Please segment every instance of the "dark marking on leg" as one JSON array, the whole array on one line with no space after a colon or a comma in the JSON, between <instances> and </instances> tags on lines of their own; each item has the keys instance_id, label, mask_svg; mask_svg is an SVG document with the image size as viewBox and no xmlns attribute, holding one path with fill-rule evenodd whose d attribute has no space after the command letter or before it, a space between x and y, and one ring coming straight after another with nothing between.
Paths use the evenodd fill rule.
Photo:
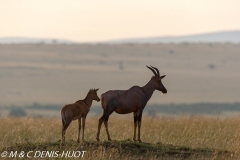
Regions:
<instances>
[{"instance_id":1,"label":"dark marking on leg","mask_svg":"<svg viewBox=\"0 0 240 160\"><path fill-rule=\"evenodd\" d=\"M140 112L137 112L138 118L137 116L138 124L138 141L141 142L142 142L140 137L141 133L140 134L141 130L141 125L142 115L142 111L138 111Z\"/></svg>"},{"instance_id":2,"label":"dark marking on leg","mask_svg":"<svg viewBox=\"0 0 240 160\"><path fill-rule=\"evenodd\" d=\"M136 134L137 122L138 122L137 119L137 113L135 112L133 113L134 121L134 133L133 140L136 141Z\"/></svg>"}]
</instances>

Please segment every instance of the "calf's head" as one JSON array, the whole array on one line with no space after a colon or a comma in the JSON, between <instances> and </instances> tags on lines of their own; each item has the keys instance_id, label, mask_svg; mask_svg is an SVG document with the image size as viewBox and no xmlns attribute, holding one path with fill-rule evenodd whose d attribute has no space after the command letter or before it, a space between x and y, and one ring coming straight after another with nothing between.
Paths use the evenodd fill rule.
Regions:
<instances>
[{"instance_id":1,"label":"calf's head","mask_svg":"<svg viewBox=\"0 0 240 160\"><path fill-rule=\"evenodd\" d=\"M96 100L98 103L100 100L100 99L97 94L97 91L100 89L91 89L90 88L89 93L93 100Z\"/></svg>"},{"instance_id":2,"label":"calf's head","mask_svg":"<svg viewBox=\"0 0 240 160\"><path fill-rule=\"evenodd\" d=\"M152 77L152 81L154 85L155 89L159 90L160 91L165 94L167 93L167 90L162 83L162 79L167 75L160 76L159 70L157 68L150 66L152 67L147 66L147 68L148 68L153 72L155 76Z\"/></svg>"}]
</instances>

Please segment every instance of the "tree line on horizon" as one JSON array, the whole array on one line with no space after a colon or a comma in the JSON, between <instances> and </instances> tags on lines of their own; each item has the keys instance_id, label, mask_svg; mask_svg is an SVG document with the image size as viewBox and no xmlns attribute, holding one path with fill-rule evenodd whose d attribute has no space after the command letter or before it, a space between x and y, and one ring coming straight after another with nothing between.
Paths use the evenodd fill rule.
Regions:
<instances>
[{"instance_id":1,"label":"tree line on horizon","mask_svg":"<svg viewBox=\"0 0 240 160\"><path fill-rule=\"evenodd\" d=\"M204 103L182 104L148 104L145 109L144 113L150 116L157 116L157 114L176 115L219 115L225 112L240 112L240 102L236 103ZM55 111L59 110L60 111L62 107L62 105L52 104L45 104L33 103L32 105L24 106L18 106L0 107L0 109L5 109L9 110L9 112L8 116L13 117L20 117L29 116L26 111L29 110ZM99 106L92 106L90 112L97 114L102 114L102 108Z\"/></svg>"}]
</instances>

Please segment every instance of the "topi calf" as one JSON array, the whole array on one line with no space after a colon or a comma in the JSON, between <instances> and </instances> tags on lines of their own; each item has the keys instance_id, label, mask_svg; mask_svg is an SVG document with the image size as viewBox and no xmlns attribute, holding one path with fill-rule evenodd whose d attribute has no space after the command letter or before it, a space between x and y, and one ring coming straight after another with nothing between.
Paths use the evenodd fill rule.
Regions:
<instances>
[{"instance_id":1,"label":"topi calf","mask_svg":"<svg viewBox=\"0 0 240 160\"><path fill-rule=\"evenodd\" d=\"M95 100L98 102L100 101L99 96L98 98L97 91L100 89L90 89L85 99L76 101L75 103L65 105L61 110L62 124L62 145L66 144L65 143L65 134L66 130L73 120L77 120L78 118L78 137L77 141L78 143L80 142L79 137L80 137L81 123L81 119L82 121L82 141L84 141L84 135L85 121L88 113L92 104L92 101Z\"/></svg>"}]
</instances>

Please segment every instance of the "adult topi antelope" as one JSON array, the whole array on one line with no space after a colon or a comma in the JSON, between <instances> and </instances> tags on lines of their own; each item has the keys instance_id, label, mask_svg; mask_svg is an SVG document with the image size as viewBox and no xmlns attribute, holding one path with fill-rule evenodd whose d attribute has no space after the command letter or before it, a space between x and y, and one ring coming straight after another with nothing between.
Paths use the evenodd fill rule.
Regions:
<instances>
[{"instance_id":1,"label":"adult topi antelope","mask_svg":"<svg viewBox=\"0 0 240 160\"><path fill-rule=\"evenodd\" d=\"M167 91L163 84L162 85L162 80L165 76L166 75L161 76L158 69L154 67L150 67L146 66L154 73L154 75L146 85L142 87L136 86L131 87L129 90L111 90L106 92L101 95L101 102L103 110L103 115L99 120L97 136L96 140L97 139L99 142L99 138L101 126L103 122L105 126L108 138L108 140L111 140L108 129L108 121L109 115L113 113L113 111L114 111L119 114L127 114L133 112L134 122L134 131L133 140L138 141L141 142L140 135L141 122L143 109L144 109L147 103L155 90L158 90L165 94ZM138 136L137 140L136 139L136 129L138 125Z\"/></svg>"},{"instance_id":2,"label":"adult topi antelope","mask_svg":"<svg viewBox=\"0 0 240 160\"><path fill-rule=\"evenodd\" d=\"M62 124L62 145L66 144L65 143L65 134L66 130L72 121L78 119L78 137L77 141L78 143L80 142L79 137L80 139L81 121L82 118L82 141L84 141L84 135L85 121L88 113L92 104L92 101L95 100L98 102L100 101L99 96L98 98L97 91L100 89L90 89L85 99L76 101L76 102L72 104L68 104L64 106L61 110Z\"/></svg>"}]
</instances>

